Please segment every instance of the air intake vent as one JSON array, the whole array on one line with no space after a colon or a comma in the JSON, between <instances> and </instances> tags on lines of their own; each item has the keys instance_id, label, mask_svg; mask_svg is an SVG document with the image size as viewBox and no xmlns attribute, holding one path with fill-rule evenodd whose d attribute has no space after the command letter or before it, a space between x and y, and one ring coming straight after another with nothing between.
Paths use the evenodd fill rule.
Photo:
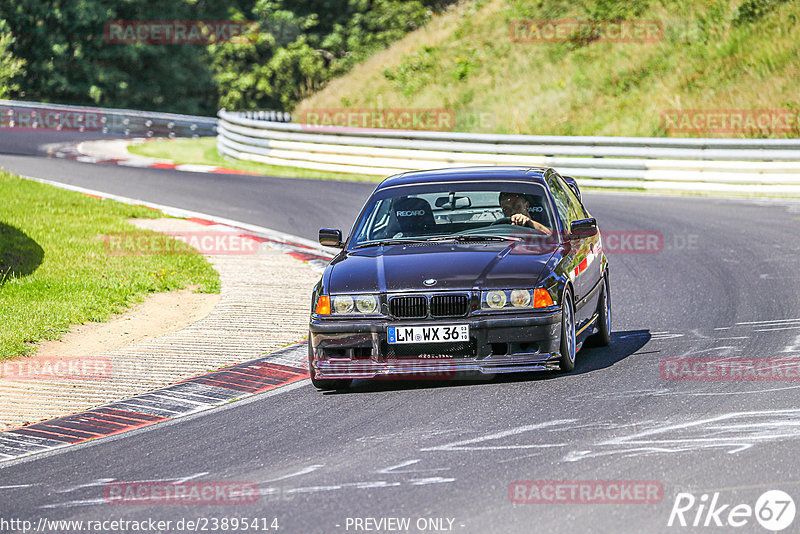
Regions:
<instances>
[{"instance_id":1,"label":"air intake vent","mask_svg":"<svg viewBox=\"0 0 800 534\"><path fill-rule=\"evenodd\" d=\"M430 308L432 317L458 317L465 316L469 310L469 298L465 295L436 295L431 298Z\"/></svg>"},{"instance_id":2,"label":"air intake vent","mask_svg":"<svg viewBox=\"0 0 800 534\"><path fill-rule=\"evenodd\" d=\"M447 343L424 343L402 344L389 344L383 340L381 343L381 351L384 356L389 359L403 359L448 358L472 358L476 357L477 349L477 342L472 338L469 342Z\"/></svg>"},{"instance_id":3,"label":"air intake vent","mask_svg":"<svg viewBox=\"0 0 800 534\"><path fill-rule=\"evenodd\" d=\"M427 299L423 296L404 296L391 298L389 302L391 315L398 318L423 318L427 316Z\"/></svg>"}]
</instances>

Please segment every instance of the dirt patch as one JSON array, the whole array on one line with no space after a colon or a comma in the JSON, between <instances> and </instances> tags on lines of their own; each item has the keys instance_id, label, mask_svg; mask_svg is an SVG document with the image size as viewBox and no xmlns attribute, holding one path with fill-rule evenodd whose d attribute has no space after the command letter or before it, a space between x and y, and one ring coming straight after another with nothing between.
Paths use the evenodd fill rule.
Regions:
<instances>
[{"instance_id":1,"label":"dirt patch","mask_svg":"<svg viewBox=\"0 0 800 534\"><path fill-rule=\"evenodd\" d=\"M35 354L24 360L34 365L37 360L69 358L91 358L102 353L133 346L148 340L181 330L210 314L221 298L220 294L194 293L195 287L171 292L151 294L141 303L121 314L113 316L106 323L86 323L72 327L61 339L39 342ZM71 400L56 399L53 391L43 393L34 389L41 384L36 381L6 382L0 381L0 389L4 397L0 402L0 432L17 428L26 424L76 411ZM63 383L58 387L67 397L75 386ZM97 387L114 389L109 385L98 383ZM40 407L46 410L43 414L36 413ZM21 408L21 414L13 413L15 408ZM89 405L103 403L89 401ZM50 410L52 403L57 410Z\"/></svg>"},{"instance_id":2,"label":"dirt patch","mask_svg":"<svg viewBox=\"0 0 800 534\"><path fill-rule=\"evenodd\" d=\"M30 358L71 357L85 356L129 346L179 330L209 315L221 298L219 294L194 293L195 288L191 287L186 289L164 293L155 293L148 296L145 301L104 323L87 323L73 327L60 340L40 342L35 355Z\"/></svg>"}]
</instances>

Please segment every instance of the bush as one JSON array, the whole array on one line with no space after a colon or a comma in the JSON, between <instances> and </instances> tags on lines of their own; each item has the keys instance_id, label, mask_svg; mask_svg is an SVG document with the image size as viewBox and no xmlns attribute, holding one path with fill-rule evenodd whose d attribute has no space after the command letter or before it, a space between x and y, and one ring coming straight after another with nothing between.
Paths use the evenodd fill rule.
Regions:
<instances>
[{"instance_id":1,"label":"bush","mask_svg":"<svg viewBox=\"0 0 800 534\"><path fill-rule=\"evenodd\" d=\"M739 26L754 22L773 10L778 4L787 0L747 0L739 7L733 21L734 26Z\"/></svg>"}]
</instances>

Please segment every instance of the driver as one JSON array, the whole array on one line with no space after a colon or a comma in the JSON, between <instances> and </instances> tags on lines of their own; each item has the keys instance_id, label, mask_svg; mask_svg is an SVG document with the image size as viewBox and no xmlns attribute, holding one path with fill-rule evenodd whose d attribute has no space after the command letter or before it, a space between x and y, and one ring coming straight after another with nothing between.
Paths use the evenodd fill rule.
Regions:
<instances>
[{"instance_id":1,"label":"driver","mask_svg":"<svg viewBox=\"0 0 800 534\"><path fill-rule=\"evenodd\" d=\"M523 226L535 229L547 235L552 235L551 229L531 219L529 215L530 203L523 193L503 192L499 196L499 203L505 217L510 218L513 225Z\"/></svg>"}]
</instances>

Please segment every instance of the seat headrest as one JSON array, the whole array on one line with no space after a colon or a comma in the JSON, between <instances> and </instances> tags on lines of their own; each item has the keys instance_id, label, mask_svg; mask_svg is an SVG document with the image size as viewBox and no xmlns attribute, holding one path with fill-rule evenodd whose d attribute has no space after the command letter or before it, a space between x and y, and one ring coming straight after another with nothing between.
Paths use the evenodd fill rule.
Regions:
<instances>
[{"instance_id":1,"label":"seat headrest","mask_svg":"<svg viewBox=\"0 0 800 534\"><path fill-rule=\"evenodd\" d=\"M533 195L529 194L525 196L530 206L529 211L534 212L540 212L544 211L544 205L542 197L538 195Z\"/></svg>"},{"instance_id":2,"label":"seat headrest","mask_svg":"<svg viewBox=\"0 0 800 534\"><path fill-rule=\"evenodd\" d=\"M425 199L412 197L397 198L393 203L392 208L392 216L397 222L404 235L414 234L427 231L435 227L435 221L431 206Z\"/></svg>"}]
</instances>

